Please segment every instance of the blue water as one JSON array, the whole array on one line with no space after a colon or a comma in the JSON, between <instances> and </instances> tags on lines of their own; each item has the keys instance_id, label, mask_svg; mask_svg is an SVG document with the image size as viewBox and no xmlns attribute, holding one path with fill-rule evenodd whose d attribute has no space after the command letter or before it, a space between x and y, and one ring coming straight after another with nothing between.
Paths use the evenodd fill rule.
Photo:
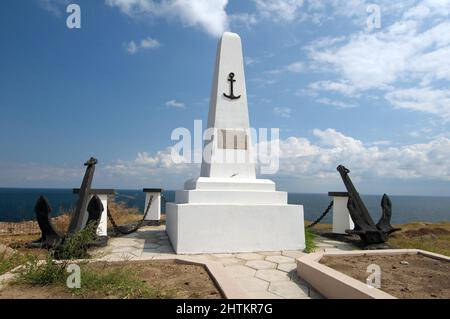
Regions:
<instances>
[{"instance_id":1,"label":"blue water","mask_svg":"<svg viewBox=\"0 0 450 319\"><path fill-rule=\"evenodd\" d=\"M35 217L33 210L35 202L40 195L45 195L51 204L53 209L53 214L57 215L62 211L67 211L74 208L76 204L76 196L72 194L72 189L18 189L0 188L0 221L20 221L34 219ZM417 220L434 222L443 221L450 221L450 197L401 196L391 196L393 207L393 212L392 223L403 223ZM290 204L302 204L304 208L306 220L314 220L321 214L328 205L331 199L327 194L303 194L289 193L288 200ZM136 190L116 190L115 201L123 202L130 207L135 207L143 212L145 195L142 191ZM364 202L376 221L377 221L381 212L380 204L381 196L371 195L362 195ZM162 194L169 202L174 200L174 191L166 191ZM331 213L322 222L331 223ZM161 211L165 211L164 200Z\"/></svg>"}]
</instances>

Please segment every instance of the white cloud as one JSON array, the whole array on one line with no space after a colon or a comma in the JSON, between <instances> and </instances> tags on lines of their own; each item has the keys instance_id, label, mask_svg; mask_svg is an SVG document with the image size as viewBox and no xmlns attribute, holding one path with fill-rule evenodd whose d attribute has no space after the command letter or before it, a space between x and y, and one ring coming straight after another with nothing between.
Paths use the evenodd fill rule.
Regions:
<instances>
[{"instance_id":1,"label":"white cloud","mask_svg":"<svg viewBox=\"0 0 450 319\"><path fill-rule=\"evenodd\" d=\"M324 179L337 177L336 167L341 164L349 167L359 178L393 178L403 180L421 179L450 181L450 163L447 159L450 155L450 139L445 137L439 137L427 143L406 145L398 147L387 146L389 143L366 143L345 135L333 129L320 130L316 128L312 133L318 140L316 144L305 138L293 137L280 141L281 154L280 165L280 172L276 175L285 176L310 177Z\"/></svg>"},{"instance_id":2,"label":"white cloud","mask_svg":"<svg viewBox=\"0 0 450 319\"><path fill-rule=\"evenodd\" d=\"M330 128L325 130L317 129L312 130L314 140L303 137L290 137L284 140L280 140L280 171L276 172L278 177L307 178L323 179L326 183L328 178L339 178L335 168L341 164L349 167L355 175L362 179L369 178L409 180L428 180L450 181L450 139L446 137L438 137L426 143L418 144L413 144L395 147L388 141L377 141L366 143L342 133L334 129ZM199 174L199 164L185 164L181 157L175 160L181 164L175 164L171 157L172 148L170 147L153 155L146 153L139 153L135 160L127 162L119 161L106 167L109 172L120 175L145 176L150 174L161 176L168 174L185 174L181 180L185 180L184 176L195 176Z\"/></svg>"},{"instance_id":3,"label":"white cloud","mask_svg":"<svg viewBox=\"0 0 450 319\"><path fill-rule=\"evenodd\" d=\"M185 108L185 104L182 102L181 102L174 100L170 100L166 102L165 105L170 108Z\"/></svg>"},{"instance_id":4,"label":"white cloud","mask_svg":"<svg viewBox=\"0 0 450 319\"><path fill-rule=\"evenodd\" d=\"M106 0L106 4L110 6L117 7L124 13L130 16L138 16L147 15L153 17L178 18L184 26L193 27L200 27L209 34L215 36L219 36L228 29L228 17L225 9L229 0L167 0L163 1L145 0Z\"/></svg>"},{"instance_id":5,"label":"white cloud","mask_svg":"<svg viewBox=\"0 0 450 319\"><path fill-rule=\"evenodd\" d=\"M283 67L278 69L274 69L266 72L266 73L271 74L279 74L287 72L294 73L298 73L303 72L305 67L303 62L298 61L293 63L292 63Z\"/></svg>"},{"instance_id":6,"label":"white cloud","mask_svg":"<svg viewBox=\"0 0 450 319\"><path fill-rule=\"evenodd\" d=\"M161 45L158 40L148 37L149 38L142 39L140 42L136 43L135 41L131 41L125 45L126 49L127 52L131 54L135 54L139 52L139 51L153 49L160 47Z\"/></svg>"},{"instance_id":7,"label":"white cloud","mask_svg":"<svg viewBox=\"0 0 450 319\"><path fill-rule=\"evenodd\" d=\"M229 24L233 26L235 28L238 26L243 26L249 29L254 25L258 23L258 20L256 15L247 13L236 13L229 16Z\"/></svg>"},{"instance_id":8,"label":"white cloud","mask_svg":"<svg viewBox=\"0 0 450 319\"><path fill-rule=\"evenodd\" d=\"M426 112L440 116L450 121L450 90L438 90L427 87L425 88L419 88L399 89L387 93L385 97L391 104L398 108L401 108Z\"/></svg>"},{"instance_id":9,"label":"white cloud","mask_svg":"<svg viewBox=\"0 0 450 319\"><path fill-rule=\"evenodd\" d=\"M172 158L172 147L169 147L162 151L159 151L153 155L146 152L142 152L138 153L136 159L129 161L125 161L119 160L105 166L105 170L109 175L120 179L123 176L131 177L136 183L136 179L141 180L148 180L157 179L163 181L177 177L179 185L180 184L189 177L195 176L200 170L200 165L184 163L184 157L177 155L177 158Z\"/></svg>"},{"instance_id":10,"label":"white cloud","mask_svg":"<svg viewBox=\"0 0 450 319\"><path fill-rule=\"evenodd\" d=\"M304 1L302 0L253 0L255 3L258 11L262 16L272 18L275 20L278 20L290 22L294 21L299 15L299 12L303 5Z\"/></svg>"},{"instance_id":11,"label":"white cloud","mask_svg":"<svg viewBox=\"0 0 450 319\"><path fill-rule=\"evenodd\" d=\"M324 49L310 50L310 56L317 66L323 69L331 67L336 72L341 75L343 79L361 90L385 88L401 80L413 80L422 79L425 74L431 80L450 80L450 65L437 62L450 58L450 35L448 31L450 27L450 22L446 21L439 24L422 32L417 21L413 20L402 20L393 24L381 32L369 34L361 32L351 36L348 42L342 45L328 47Z\"/></svg>"},{"instance_id":12,"label":"white cloud","mask_svg":"<svg viewBox=\"0 0 450 319\"><path fill-rule=\"evenodd\" d=\"M341 102L343 101L334 100L327 98L320 98L316 100L318 103L326 105L334 106L340 109L353 108L358 106L356 105L351 103Z\"/></svg>"},{"instance_id":13,"label":"white cloud","mask_svg":"<svg viewBox=\"0 0 450 319\"><path fill-rule=\"evenodd\" d=\"M68 0L38 0L37 2L39 6L43 9L56 16L59 17L62 15L70 1Z\"/></svg>"},{"instance_id":14,"label":"white cloud","mask_svg":"<svg viewBox=\"0 0 450 319\"><path fill-rule=\"evenodd\" d=\"M339 93L343 95L351 97L355 97L358 96L356 87L350 84L343 82L336 82L325 80L327 81L319 81L308 84L308 88L314 91L322 91L320 90L335 92Z\"/></svg>"},{"instance_id":15,"label":"white cloud","mask_svg":"<svg viewBox=\"0 0 450 319\"><path fill-rule=\"evenodd\" d=\"M272 178L279 178L302 181L314 181L321 185L319 191L325 192L335 185L342 185L336 168L341 163L352 170L352 180L361 182L378 180L381 186L387 180L395 180L408 185L413 182L421 182L429 188L436 184L430 182L448 183L450 179L450 138L442 136L431 139L429 142L399 146L394 146L388 141L363 142L353 137L348 136L332 128L324 129L313 129L312 138L300 137L290 137L280 141L280 170ZM198 176L201 165L185 163L182 156L172 157L172 146L153 154L142 152L138 153L135 159L127 161L121 160L99 164L94 181L96 187L148 187L148 185L155 185L177 190L187 178ZM54 167L28 163L9 163L0 161L0 179L4 186L37 187L68 187L79 184L85 169L79 165ZM298 182L293 187L290 191L298 191ZM372 188L365 187L371 192L376 191ZM441 190L443 195L450 190ZM401 189L396 193L402 193Z\"/></svg>"},{"instance_id":16,"label":"white cloud","mask_svg":"<svg viewBox=\"0 0 450 319\"><path fill-rule=\"evenodd\" d=\"M273 113L278 116L284 118L290 118L291 116L291 112L292 112L291 108L285 107L276 107L273 109Z\"/></svg>"},{"instance_id":17,"label":"white cloud","mask_svg":"<svg viewBox=\"0 0 450 319\"><path fill-rule=\"evenodd\" d=\"M442 90L442 85L450 87L450 63L444 63L450 60L450 22L448 18L450 11L450 0L403 1L400 6L381 4L383 14L395 13L400 16L395 22L371 33L360 31L345 37L340 36L335 38L328 37L314 41L304 48L309 55L311 68L316 71L327 73L329 78L330 72L337 76L337 80L330 80L318 81L309 85L309 89L316 93L321 90L337 92L349 97L358 97L370 90L384 91L385 98L395 107L412 109L418 111L431 113L438 116L448 118L448 95L446 90ZM348 9L351 16L352 10ZM355 4L355 8L361 4ZM365 1L355 1L361 3ZM408 97L408 93L413 94Z\"/></svg>"}]
</instances>

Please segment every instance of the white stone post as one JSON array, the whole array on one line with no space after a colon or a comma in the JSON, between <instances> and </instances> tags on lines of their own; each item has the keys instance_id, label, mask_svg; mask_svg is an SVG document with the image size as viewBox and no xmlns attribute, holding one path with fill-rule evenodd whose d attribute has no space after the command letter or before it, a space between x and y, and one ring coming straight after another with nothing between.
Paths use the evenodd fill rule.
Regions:
<instances>
[{"instance_id":1,"label":"white stone post","mask_svg":"<svg viewBox=\"0 0 450 319\"><path fill-rule=\"evenodd\" d=\"M355 227L347 207L347 204L349 196L347 192L330 192L329 196L333 197L333 221L332 232L338 234L346 234L345 230L352 229Z\"/></svg>"},{"instance_id":2,"label":"white stone post","mask_svg":"<svg viewBox=\"0 0 450 319\"><path fill-rule=\"evenodd\" d=\"M91 189L91 190L88 202L91 200L94 195L97 195L101 201L104 209L101 216L98 227L97 228L97 235L102 237L106 237L107 235L107 224L108 220L107 216L108 202L108 195L112 195L114 194L114 190L110 189ZM83 224L85 227L88 217L88 212L86 212ZM75 189L72 191L76 194L80 193L79 192L79 189Z\"/></svg>"},{"instance_id":3,"label":"white stone post","mask_svg":"<svg viewBox=\"0 0 450 319\"><path fill-rule=\"evenodd\" d=\"M152 202L148 213L145 219L147 221L160 221L161 217L161 194L163 190L162 189L152 188L147 188L142 190L146 193L146 197L145 202L144 211L144 215L145 213L149 204L150 198L152 198Z\"/></svg>"}]
</instances>

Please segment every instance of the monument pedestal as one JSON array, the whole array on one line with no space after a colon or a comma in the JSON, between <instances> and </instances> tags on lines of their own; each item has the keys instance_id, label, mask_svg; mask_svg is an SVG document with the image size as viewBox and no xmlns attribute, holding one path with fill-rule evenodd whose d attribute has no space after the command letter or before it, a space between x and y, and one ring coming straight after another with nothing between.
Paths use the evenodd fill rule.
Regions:
<instances>
[{"instance_id":1,"label":"monument pedestal","mask_svg":"<svg viewBox=\"0 0 450 319\"><path fill-rule=\"evenodd\" d=\"M275 184L269 180L247 179L237 180L221 178L210 178L200 177L200 178L186 182L184 191L177 191L175 203L168 203L166 207L166 230L175 251L179 254L247 252L304 249L304 228L303 205L287 205L287 193L275 191ZM199 188L188 189L194 185Z\"/></svg>"}]
</instances>

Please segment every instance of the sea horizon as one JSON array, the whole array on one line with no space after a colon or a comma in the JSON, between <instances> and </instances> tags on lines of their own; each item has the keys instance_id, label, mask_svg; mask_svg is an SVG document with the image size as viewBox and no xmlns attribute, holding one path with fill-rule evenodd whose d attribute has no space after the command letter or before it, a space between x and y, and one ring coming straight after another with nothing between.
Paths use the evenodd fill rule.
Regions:
<instances>
[{"instance_id":1,"label":"sea horizon","mask_svg":"<svg viewBox=\"0 0 450 319\"><path fill-rule=\"evenodd\" d=\"M35 219L34 206L36 201L40 195L44 195L49 201L53 209L52 214L56 216L62 212L66 212L74 209L76 202L76 196L71 188L12 188L0 187L0 222L15 222ZM393 205L392 223L397 224L416 221L431 222L442 222L450 220L450 196L404 195L390 195ZM288 204L304 205L304 220L313 221L321 215L331 201L331 197L326 193L306 193L288 192ZM135 207L143 214L144 208L145 195L142 189L115 189L115 201L124 203L128 207ZM380 202L383 194L362 194L360 194L365 204L375 221L379 219L381 212ZM175 190L163 190L163 197L168 202L174 201L175 195ZM332 212L324 218L323 223L331 223ZM162 212L165 213L165 203L163 199Z\"/></svg>"}]
</instances>

